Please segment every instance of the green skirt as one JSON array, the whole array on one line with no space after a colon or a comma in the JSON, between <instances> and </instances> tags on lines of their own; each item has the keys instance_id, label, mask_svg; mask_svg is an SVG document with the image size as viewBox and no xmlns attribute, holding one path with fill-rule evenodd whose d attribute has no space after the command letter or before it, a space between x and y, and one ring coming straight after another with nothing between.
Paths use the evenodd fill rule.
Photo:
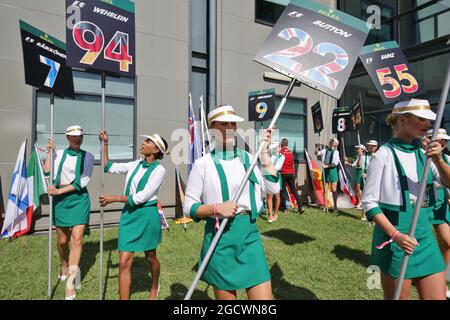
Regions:
<instances>
[{"instance_id":1,"label":"green skirt","mask_svg":"<svg viewBox=\"0 0 450 320\"><path fill-rule=\"evenodd\" d=\"M358 168L360 169L356 169L356 172L354 182L355 184L359 184L362 187L364 184L363 176L363 172L362 168Z\"/></svg>"},{"instance_id":2,"label":"green skirt","mask_svg":"<svg viewBox=\"0 0 450 320\"><path fill-rule=\"evenodd\" d=\"M447 224L450 223L450 212L446 197L445 196L445 189L442 189L442 188L437 190L438 195L437 200L435 204L435 206L431 212L430 210L430 223L433 225Z\"/></svg>"},{"instance_id":3,"label":"green skirt","mask_svg":"<svg viewBox=\"0 0 450 320\"><path fill-rule=\"evenodd\" d=\"M69 193L53 197L53 224L58 227L71 227L79 225L85 225L89 224L90 212L90 199L89 194L86 188L85 188L80 191L76 191Z\"/></svg>"},{"instance_id":4,"label":"green skirt","mask_svg":"<svg viewBox=\"0 0 450 320\"><path fill-rule=\"evenodd\" d=\"M414 250L412 255L409 258L405 278L412 279L426 276L444 271L446 267L436 240L430 230L429 234L418 240L419 245ZM371 264L379 267L382 272L389 275L394 278L398 278L400 273L401 266L405 252L394 242L381 249L377 249L376 246L390 239L378 226L375 226L373 237Z\"/></svg>"},{"instance_id":5,"label":"green skirt","mask_svg":"<svg viewBox=\"0 0 450 320\"><path fill-rule=\"evenodd\" d=\"M162 240L162 236L161 225L156 202L147 204L144 206L139 206L131 209L128 204L123 208L119 224L118 247L118 251L131 252L139 252L152 250L156 249Z\"/></svg>"},{"instance_id":6,"label":"green skirt","mask_svg":"<svg viewBox=\"0 0 450 320\"><path fill-rule=\"evenodd\" d=\"M325 168L325 181L328 182L335 183L333 182L338 182L338 171L337 167L332 167L334 168Z\"/></svg>"},{"instance_id":7,"label":"green skirt","mask_svg":"<svg viewBox=\"0 0 450 320\"><path fill-rule=\"evenodd\" d=\"M201 279L220 290L235 290L247 288L269 281L271 278L260 235L255 220L252 220L249 214L239 215L229 220L220 239L202 276ZM199 265L203 259L215 234L214 229L215 223L215 219L208 218L205 227L205 232Z\"/></svg>"}]
</instances>

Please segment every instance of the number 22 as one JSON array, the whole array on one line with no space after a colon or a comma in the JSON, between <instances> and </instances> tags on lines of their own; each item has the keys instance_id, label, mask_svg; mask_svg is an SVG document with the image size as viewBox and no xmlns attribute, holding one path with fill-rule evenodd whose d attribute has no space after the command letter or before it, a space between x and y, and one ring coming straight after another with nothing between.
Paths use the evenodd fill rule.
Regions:
<instances>
[{"instance_id":1,"label":"number 22","mask_svg":"<svg viewBox=\"0 0 450 320\"><path fill-rule=\"evenodd\" d=\"M333 90L337 88L339 81L327 75L329 75L341 71L348 65L349 59L347 52L342 48L335 44L327 42L318 44L317 46L313 48L313 40L309 34L302 30L297 28L286 28L279 33L278 37L288 41L293 38L297 38L300 42L295 46L272 53L263 57L285 67L294 73L298 73ZM302 64L292 59L309 53L312 50L319 55L324 56L328 53L332 53L336 58L332 61L323 65L301 72Z\"/></svg>"}]
</instances>

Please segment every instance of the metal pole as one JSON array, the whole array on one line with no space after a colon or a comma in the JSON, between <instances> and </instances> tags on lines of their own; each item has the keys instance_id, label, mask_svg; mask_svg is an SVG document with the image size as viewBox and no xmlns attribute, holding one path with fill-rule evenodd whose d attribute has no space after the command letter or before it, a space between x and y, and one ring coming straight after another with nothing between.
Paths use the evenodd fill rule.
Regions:
<instances>
[{"instance_id":1,"label":"metal pole","mask_svg":"<svg viewBox=\"0 0 450 320\"><path fill-rule=\"evenodd\" d=\"M99 300L103 300L103 253L104 231L104 208L102 205L100 208L100 245L99 268ZM102 98L101 117L101 130L105 130L105 98L106 76L104 72L101 75ZM101 156L100 154L101 162L101 187L100 194L103 195L104 193L104 170L105 166L104 149L104 142L102 139L101 144Z\"/></svg>"},{"instance_id":2,"label":"metal pole","mask_svg":"<svg viewBox=\"0 0 450 320\"><path fill-rule=\"evenodd\" d=\"M357 132L358 145L361 145L360 134L359 129Z\"/></svg>"},{"instance_id":3,"label":"metal pole","mask_svg":"<svg viewBox=\"0 0 450 320\"><path fill-rule=\"evenodd\" d=\"M412 221L409 232L409 236L413 237L415 232L419 216L420 210L420 205L423 200L425 192L428 173L430 168L431 160L429 157L426 161L423 173L423 177L420 185L420 189L416 204L414 209L414 213ZM437 117L434 123L432 138L431 140L435 139L437 135L441 122L445 108L447 98L450 87L450 62L447 69L447 74L441 94L441 98L437 112ZM401 290L403 283L409 258L409 255L404 255L401 267L401 269L397 285L395 291L394 299L399 301Z\"/></svg>"},{"instance_id":4,"label":"metal pole","mask_svg":"<svg viewBox=\"0 0 450 320\"><path fill-rule=\"evenodd\" d=\"M199 268L190 288L187 293L184 299L188 301L191 297L195 289L200 278L203 273L224 230L228 221L228 218L224 218L221 223L219 229L215 235L207 252ZM255 166L264 147L265 147L265 143L260 143L259 147L257 152L253 158L252 162L244 178L241 183L237 192L232 200L235 204L238 201ZM269 130L272 129L279 117L287 100L288 97L292 91L297 80L295 79L291 79L290 83L282 100L268 128Z\"/></svg>"},{"instance_id":5,"label":"metal pole","mask_svg":"<svg viewBox=\"0 0 450 320\"><path fill-rule=\"evenodd\" d=\"M203 95L201 95L200 100L200 109L201 127L202 147L203 150L202 155L205 155L206 153L206 148L205 133L204 120L203 103Z\"/></svg>"},{"instance_id":6,"label":"metal pole","mask_svg":"<svg viewBox=\"0 0 450 320\"><path fill-rule=\"evenodd\" d=\"M48 297L51 297L52 291L52 269L52 234L53 212L53 196L49 194L49 217L48 240ZM50 94L50 138L54 141L54 94L52 91ZM49 185L53 185L54 174L53 165L54 167L53 158L53 154L54 156L53 150L50 150L50 176Z\"/></svg>"}]
</instances>

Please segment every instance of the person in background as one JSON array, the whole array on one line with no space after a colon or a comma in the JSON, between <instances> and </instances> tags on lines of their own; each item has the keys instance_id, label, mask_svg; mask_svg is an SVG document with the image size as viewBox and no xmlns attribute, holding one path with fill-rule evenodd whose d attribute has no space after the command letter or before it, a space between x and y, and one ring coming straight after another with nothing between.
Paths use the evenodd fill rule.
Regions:
<instances>
[{"instance_id":1,"label":"person in background","mask_svg":"<svg viewBox=\"0 0 450 320\"><path fill-rule=\"evenodd\" d=\"M266 196L267 204L268 220L269 224L278 220L278 213L280 206L280 192L273 195L269 193ZM280 152L279 144L273 143L269 146L269 153L271 156L271 161L278 173L278 177L280 182L280 191L282 187L282 182L281 169L283 165L285 158ZM275 198L275 204L273 199Z\"/></svg>"},{"instance_id":2,"label":"person in background","mask_svg":"<svg viewBox=\"0 0 450 320\"><path fill-rule=\"evenodd\" d=\"M339 142L336 138L332 138L329 142L329 146L324 150L316 151L316 155L321 159L322 163L325 173L325 182L329 185L331 185L331 189L333 196L334 208L333 212L338 213L337 202L338 196L337 183L339 179L337 166L338 166L340 160L339 153L337 149ZM331 190L328 187L327 190Z\"/></svg>"},{"instance_id":3,"label":"person in background","mask_svg":"<svg viewBox=\"0 0 450 320\"><path fill-rule=\"evenodd\" d=\"M361 144L362 145L355 145L355 149L357 153L357 157L355 161L351 163L347 160L349 159L345 159L345 164L352 167L356 168L356 173L354 181L354 188L357 194L358 199L359 203L357 206L357 208L362 210L361 203L362 196L368 167L370 160L370 156L366 154L367 150L365 146ZM361 220L366 221L364 214L363 210L362 212Z\"/></svg>"},{"instance_id":4,"label":"person in background","mask_svg":"<svg viewBox=\"0 0 450 320\"><path fill-rule=\"evenodd\" d=\"M374 140L370 140L367 144L368 153L371 157L378 149L378 142Z\"/></svg>"},{"instance_id":5,"label":"person in background","mask_svg":"<svg viewBox=\"0 0 450 320\"><path fill-rule=\"evenodd\" d=\"M430 215L430 221L434 228L440 249L447 267L449 266L450 258L450 212L449 207L450 203L449 194L449 189L444 187L442 184L436 182L434 183L436 202L434 208ZM440 128L435 141L441 144L442 148L445 148L450 138L445 129ZM422 147L426 150L427 145L430 143L432 136L432 129L427 132L426 136L422 142ZM448 166L450 164L450 156L443 154L442 158ZM450 300L450 291L447 285L446 297Z\"/></svg>"},{"instance_id":6,"label":"person in background","mask_svg":"<svg viewBox=\"0 0 450 320\"><path fill-rule=\"evenodd\" d=\"M297 187L295 181L295 175L294 156L292 151L288 149L288 141L285 137L281 142L281 147L280 154L284 156L285 159L281 168L282 184L282 189L286 189L286 186L289 186L290 191L295 198L298 205L298 213L303 214L305 210L303 209L300 197L298 193ZM289 192L281 192L281 210L286 211L286 202L290 198L286 199L286 193L289 198Z\"/></svg>"}]
</instances>

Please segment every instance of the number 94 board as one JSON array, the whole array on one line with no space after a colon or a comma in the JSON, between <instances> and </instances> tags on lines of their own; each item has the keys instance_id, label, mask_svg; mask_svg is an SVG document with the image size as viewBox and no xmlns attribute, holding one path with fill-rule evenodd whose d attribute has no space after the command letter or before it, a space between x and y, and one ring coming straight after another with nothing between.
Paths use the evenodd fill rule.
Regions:
<instances>
[{"instance_id":1,"label":"number 94 board","mask_svg":"<svg viewBox=\"0 0 450 320\"><path fill-rule=\"evenodd\" d=\"M337 99L341 96L369 32L369 27L367 23L338 10L309 1L293 0L286 8L263 45L257 54L254 60L290 77L294 78L311 87L321 91Z\"/></svg>"}]
</instances>

